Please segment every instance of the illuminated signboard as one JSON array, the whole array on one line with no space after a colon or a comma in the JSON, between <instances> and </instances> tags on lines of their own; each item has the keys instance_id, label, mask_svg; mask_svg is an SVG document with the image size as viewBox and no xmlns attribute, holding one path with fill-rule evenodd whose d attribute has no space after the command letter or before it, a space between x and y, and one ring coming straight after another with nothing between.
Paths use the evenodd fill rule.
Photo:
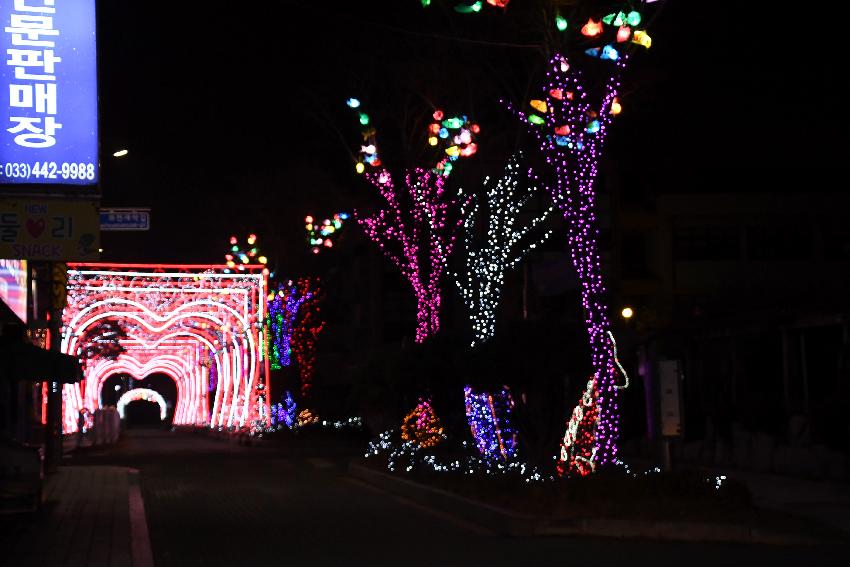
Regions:
<instances>
[{"instance_id":1,"label":"illuminated signboard","mask_svg":"<svg viewBox=\"0 0 850 567\"><path fill-rule=\"evenodd\" d=\"M0 0L0 16L2 20L2 54L4 60L0 67L0 184L33 184L96 185L98 180L97 93L95 15L95 0Z\"/></svg>"},{"instance_id":2,"label":"illuminated signboard","mask_svg":"<svg viewBox=\"0 0 850 567\"><path fill-rule=\"evenodd\" d=\"M19 318L25 323L27 320L27 260L22 260L0 259L0 298L12 311Z\"/></svg>"}]
</instances>

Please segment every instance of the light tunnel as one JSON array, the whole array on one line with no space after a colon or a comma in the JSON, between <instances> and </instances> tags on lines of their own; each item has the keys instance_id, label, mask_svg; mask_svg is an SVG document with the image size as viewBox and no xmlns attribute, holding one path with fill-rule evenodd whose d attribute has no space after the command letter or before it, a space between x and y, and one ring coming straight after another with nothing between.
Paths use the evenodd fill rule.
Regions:
<instances>
[{"instance_id":1,"label":"light tunnel","mask_svg":"<svg viewBox=\"0 0 850 567\"><path fill-rule=\"evenodd\" d=\"M105 324L120 326L123 335L118 341L123 351L116 357L94 356L85 360L84 381L63 387L63 431L75 432L78 412L84 408L90 411L101 407L103 382L111 375L122 373L141 380L153 373L162 373L172 378L178 388L173 424L235 428L259 428L269 424L269 363L267 351L265 301L268 286L267 273L263 266L249 266L244 273L225 273L226 266L69 264L67 305L63 314L62 352L78 356L97 345Z\"/></svg>"},{"instance_id":2,"label":"light tunnel","mask_svg":"<svg viewBox=\"0 0 850 567\"><path fill-rule=\"evenodd\" d=\"M157 403L160 409L160 420L165 420L167 413L167 405L162 395L154 390L146 388L135 388L126 392L119 398L116 407L120 417L124 420L126 405L134 401L142 400Z\"/></svg>"}]
</instances>

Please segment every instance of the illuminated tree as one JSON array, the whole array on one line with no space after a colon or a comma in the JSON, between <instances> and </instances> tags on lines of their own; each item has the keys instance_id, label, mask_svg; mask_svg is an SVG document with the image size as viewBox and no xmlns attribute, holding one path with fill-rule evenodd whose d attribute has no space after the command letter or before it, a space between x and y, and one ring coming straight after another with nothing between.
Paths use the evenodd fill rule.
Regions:
<instances>
[{"instance_id":1,"label":"illuminated tree","mask_svg":"<svg viewBox=\"0 0 850 567\"><path fill-rule=\"evenodd\" d=\"M318 348L318 339L326 324L321 317L321 291L316 285L305 279L300 281L304 287L305 293L309 298L301 307L301 313L294 328L291 339L292 351L296 359L301 385L301 394L303 399L309 396L315 374Z\"/></svg>"},{"instance_id":2,"label":"illuminated tree","mask_svg":"<svg viewBox=\"0 0 850 567\"><path fill-rule=\"evenodd\" d=\"M475 235L480 221L478 202L471 208L464 219L465 275L455 277L463 299L470 311L474 336L472 346L482 343L494 336L496 316L507 271L517 266L527 253L534 249L550 235L551 230L521 246L526 237L539 225L545 221L551 211L551 207L527 223L520 222L520 217L534 194L535 188L527 185L519 187L521 173L517 156L511 156L503 176L495 183L490 183L490 177L485 178L487 216L486 223L486 237L482 240ZM532 176L530 169L526 175Z\"/></svg>"},{"instance_id":3,"label":"illuminated tree","mask_svg":"<svg viewBox=\"0 0 850 567\"><path fill-rule=\"evenodd\" d=\"M474 155L477 151L475 137L481 130L465 116L446 116L438 108L432 115L433 121L428 127L428 144L439 156L432 170L417 168L405 171L405 189L397 188L389 171L383 164L378 154L374 129L369 116L363 110L360 100L351 97L346 104L356 111L364 143L356 160L355 170L361 174L367 171L366 178L376 188L387 205L370 216L364 216L355 210L355 217L370 238L398 268L411 285L417 301L417 325L415 339L420 344L438 332L442 279L467 207L472 197L452 196L445 191L445 180L451 172L455 161Z\"/></svg>"},{"instance_id":4,"label":"illuminated tree","mask_svg":"<svg viewBox=\"0 0 850 567\"><path fill-rule=\"evenodd\" d=\"M388 206L369 216L363 216L355 210L355 218L365 229L369 237L399 269L412 288L417 301L417 323L415 341L421 343L438 332L442 281L466 207L471 203L471 197L450 197L445 189L445 176L416 168L405 176L405 191L398 190L387 172L368 174L367 178L379 191ZM406 196L409 203L409 211L402 201Z\"/></svg>"},{"instance_id":5,"label":"illuminated tree","mask_svg":"<svg viewBox=\"0 0 850 567\"><path fill-rule=\"evenodd\" d=\"M541 97L530 102L534 112L514 111L536 136L541 151L554 171L554 182L548 186L549 192L567 222L569 247L573 264L581 284L581 297L592 355L598 410L594 440L595 445L591 458L601 464L611 463L616 457L619 420L614 343L610 335L610 323L600 263L595 183L603 147L612 118L619 112L618 92L620 74L626 62L627 56L608 57L610 67L600 100L592 100L582 83L580 74L564 56L556 55L549 61L546 84L542 85Z\"/></svg>"},{"instance_id":6,"label":"illuminated tree","mask_svg":"<svg viewBox=\"0 0 850 567\"><path fill-rule=\"evenodd\" d=\"M292 337L295 330L295 320L302 305L312 297L309 280L301 279L296 282L289 280L286 285L281 285L277 291L268 298L269 326L271 333L271 346L270 353L272 369L278 370L291 364L291 355Z\"/></svg>"}]
</instances>

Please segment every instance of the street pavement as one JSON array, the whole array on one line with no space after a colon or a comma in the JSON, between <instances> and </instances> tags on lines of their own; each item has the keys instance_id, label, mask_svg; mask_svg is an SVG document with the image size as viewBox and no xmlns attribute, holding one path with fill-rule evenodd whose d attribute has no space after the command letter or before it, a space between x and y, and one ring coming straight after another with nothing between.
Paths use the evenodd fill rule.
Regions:
<instances>
[{"instance_id":1,"label":"street pavement","mask_svg":"<svg viewBox=\"0 0 850 567\"><path fill-rule=\"evenodd\" d=\"M363 453L361 444L345 438L314 443L305 438L263 446L245 446L198 434L153 430L130 430L116 446L79 452L68 461L75 466L113 466L138 470L154 563L158 567L206 565L291 565L306 561L311 565L464 565L581 565L588 561L595 565L736 565L740 564L803 565L824 562L843 564L850 555L844 546L801 547L624 540L570 537L507 538L495 536L480 527L389 494L346 475L348 460ZM11 556L3 554L10 565L21 565Z\"/></svg>"}]
</instances>

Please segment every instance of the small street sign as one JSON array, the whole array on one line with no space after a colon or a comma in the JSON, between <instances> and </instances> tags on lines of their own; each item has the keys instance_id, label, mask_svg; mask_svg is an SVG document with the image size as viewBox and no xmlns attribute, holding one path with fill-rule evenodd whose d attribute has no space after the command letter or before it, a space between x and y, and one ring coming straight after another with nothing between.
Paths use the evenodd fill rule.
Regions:
<instances>
[{"instance_id":1,"label":"small street sign","mask_svg":"<svg viewBox=\"0 0 850 567\"><path fill-rule=\"evenodd\" d=\"M146 231L150 229L150 208L100 208L100 227L102 231Z\"/></svg>"}]
</instances>

